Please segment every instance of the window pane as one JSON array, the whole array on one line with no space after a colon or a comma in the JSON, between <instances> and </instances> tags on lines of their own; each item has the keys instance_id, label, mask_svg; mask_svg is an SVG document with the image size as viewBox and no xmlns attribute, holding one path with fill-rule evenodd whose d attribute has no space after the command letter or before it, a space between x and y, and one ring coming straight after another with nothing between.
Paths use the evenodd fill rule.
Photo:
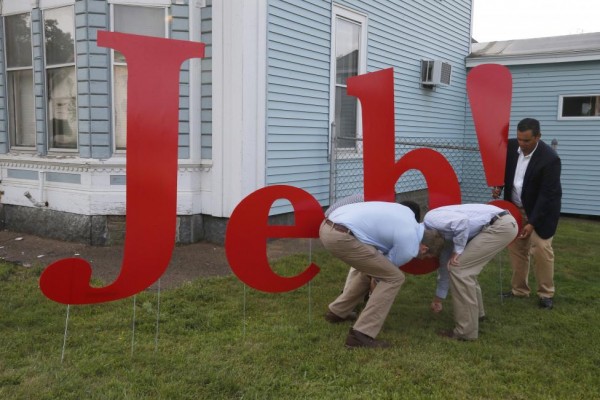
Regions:
<instances>
[{"instance_id":1,"label":"window pane","mask_svg":"<svg viewBox=\"0 0 600 400\"><path fill-rule=\"evenodd\" d=\"M9 16L5 17L6 56L8 68L23 67L32 66L31 26L30 13Z\"/></svg>"},{"instance_id":2,"label":"window pane","mask_svg":"<svg viewBox=\"0 0 600 400\"><path fill-rule=\"evenodd\" d=\"M352 148L356 146L357 130L357 98L347 95L346 83L348 77L355 76L359 74L359 52L361 36L361 24L339 17L336 20L335 44L336 58L336 85L335 108L335 118L337 142L337 146L343 148Z\"/></svg>"},{"instance_id":3,"label":"window pane","mask_svg":"<svg viewBox=\"0 0 600 400\"><path fill-rule=\"evenodd\" d=\"M20 70L18 71L9 71L7 74L8 87L9 129L11 146L16 146L35 147L35 123L34 106L33 75L32 70Z\"/></svg>"},{"instance_id":4,"label":"window pane","mask_svg":"<svg viewBox=\"0 0 600 400\"><path fill-rule=\"evenodd\" d=\"M336 89L335 112L336 134L338 138L337 142L337 146L346 148L351 147L355 147L357 134L357 98L346 94L346 87L338 87Z\"/></svg>"},{"instance_id":5,"label":"window pane","mask_svg":"<svg viewBox=\"0 0 600 400\"><path fill-rule=\"evenodd\" d=\"M116 149L123 150L126 148L126 132L127 110L127 85L128 71L126 66L115 66L114 71L114 91L115 125L115 133Z\"/></svg>"},{"instance_id":6,"label":"window pane","mask_svg":"<svg viewBox=\"0 0 600 400\"><path fill-rule=\"evenodd\" d=\"M47 70L48 90L49 143L51 148L77 149L77 127L76 104L76 78L75 67L58 68Z\"/></svg>"},{"instance_id":7,"label":"window pane","mask_svg":"<svg viewBox=\"0 0 600 400\"><path fill-rule=\"evenodd\" d=\"M584 96L580 97L563 97L562 116L565 117L579 117L600 116L600 96Z\"/></svg>"},{"instance_id":8,"label":"window pane","mask_svg":"<svg viewBox=\"0 0 600 400\"><path fill-rule=\"evenodd\" d=\"M336 83L345 85L347 77L358 75L358 68L360 37L360 25L338 17L336 25Z\"/></svg>"},{"instance_id":9,"label":"window pane","mask_svg":"<svg viewBox=\"0 0 600 400\"><path fill-rule=\"evenodd\" d=\"M155 37L165 37L165 8L134 6L114 5L114 31ZM115 62L125 62L123 55L119 52L115 50Z\"/></svg>"},{"instance_id":10,"label":"window pane","mask_svg":"<svg viewBox=\"0 0 600 400\"><path fill-rule=\"evenodd\" d=\"M113 31L127 33L156 37L166 37L165 12L165 7L154 7L113 5L114 19ZM113 91L114 102L115 146L117 150L126 150L127 112L127 82L128 74L125 57L119 52L114 50L114 66L113 70L114 74Z\"/></svg>"},{"instance_id":11,"label":"window pane","mask_svg":"<svg viewBox=\"0 0 600 400\"><path fill-rule=\"evenodd\" d=\"M67 64L74 62L74 19L72 7L64 7L60 8L47 10L44 13L45 45L46 57L47 65Z\"/></svg>"}]
</instances>

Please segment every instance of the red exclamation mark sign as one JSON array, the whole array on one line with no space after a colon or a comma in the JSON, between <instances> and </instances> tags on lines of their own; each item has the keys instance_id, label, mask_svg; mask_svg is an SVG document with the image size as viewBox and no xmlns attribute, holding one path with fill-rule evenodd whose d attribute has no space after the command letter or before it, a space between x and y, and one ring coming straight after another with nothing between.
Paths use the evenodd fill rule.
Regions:
<instances>
[{"instance_id":1,"label":"red exclamation mark sign","mask_svg":"<svg viewBox=\"0 0 600 400\"><path fill-rule=\"evenodd\" d=\"M504 185L506 158L512 94L512 77L508 68L497 64L483 64L472 69L467 76L467 90L475 128L479 144L481 156L487 184L491 187ZM521 217L517 208L512 203L502 200L495 200L490 203L510 211L517 221L521 230Z\"/></svg>"}]
</instances>

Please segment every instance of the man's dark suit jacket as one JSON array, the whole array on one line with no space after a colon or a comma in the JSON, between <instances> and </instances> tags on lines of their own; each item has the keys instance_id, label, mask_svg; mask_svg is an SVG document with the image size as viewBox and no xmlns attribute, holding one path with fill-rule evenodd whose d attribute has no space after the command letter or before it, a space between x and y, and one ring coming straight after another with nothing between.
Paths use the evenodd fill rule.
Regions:
<instances>
[{"instance_id":1,"label":"man's dark suit jacket","mask_svg":"<svg viewBox=\"0 0 600 400\"><path fill-rule=\"evenodd\" d=\"M562 190L560 181L561 163L559 156L552 148L540 140L537 147L532 156L525 173L521 196L521 200L529 222L534 228L537 234L544 240L554 236L557 228L561 205ZM518 144L517 139L509 139L508 143L505 179L504 197L506 201L511 201L515 172L518 159Z\"/></svg>"}]
</instances>

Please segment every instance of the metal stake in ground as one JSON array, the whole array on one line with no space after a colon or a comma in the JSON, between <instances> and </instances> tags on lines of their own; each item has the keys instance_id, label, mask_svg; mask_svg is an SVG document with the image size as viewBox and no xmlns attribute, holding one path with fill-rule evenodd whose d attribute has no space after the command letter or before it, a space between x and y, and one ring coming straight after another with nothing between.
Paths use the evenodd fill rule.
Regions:
<instances>
[{"instance_id":1,"label":"metal stake in ground","mask_svg":"<svg viewBox=\"0 0 600 400\"><path fill-rule=\"evenodd\" d=\"M68 330L69 313L70 309L70 305L67 305L66 312L65 329L64 334L62 351L61 356L61 363L63 362L65 353L66 345Z\"/></svg>"}]
</instances>

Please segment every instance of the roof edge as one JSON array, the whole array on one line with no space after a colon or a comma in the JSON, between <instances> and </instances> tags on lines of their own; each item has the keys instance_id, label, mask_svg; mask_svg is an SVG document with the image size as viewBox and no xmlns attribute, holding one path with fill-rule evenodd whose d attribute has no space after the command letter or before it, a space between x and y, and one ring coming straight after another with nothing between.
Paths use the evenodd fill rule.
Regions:
<instances>
[{"instance_id":1,"label":"roof edge","mask_svg":"<svg viewBox=\"0 0 600 400\"><path fill-rule=\"evenodd\" d=\"M559 53L544 53L529 55L505 56L492 55L488 56L467 56L465 60L467 67L472 67L483 64L492 63L503 65L517 65L540 64L575 62L596 61L600 61L600 50L592 52L588 51L583 54L569 53L571 54Z\"/></svg>"}]
</instances>

